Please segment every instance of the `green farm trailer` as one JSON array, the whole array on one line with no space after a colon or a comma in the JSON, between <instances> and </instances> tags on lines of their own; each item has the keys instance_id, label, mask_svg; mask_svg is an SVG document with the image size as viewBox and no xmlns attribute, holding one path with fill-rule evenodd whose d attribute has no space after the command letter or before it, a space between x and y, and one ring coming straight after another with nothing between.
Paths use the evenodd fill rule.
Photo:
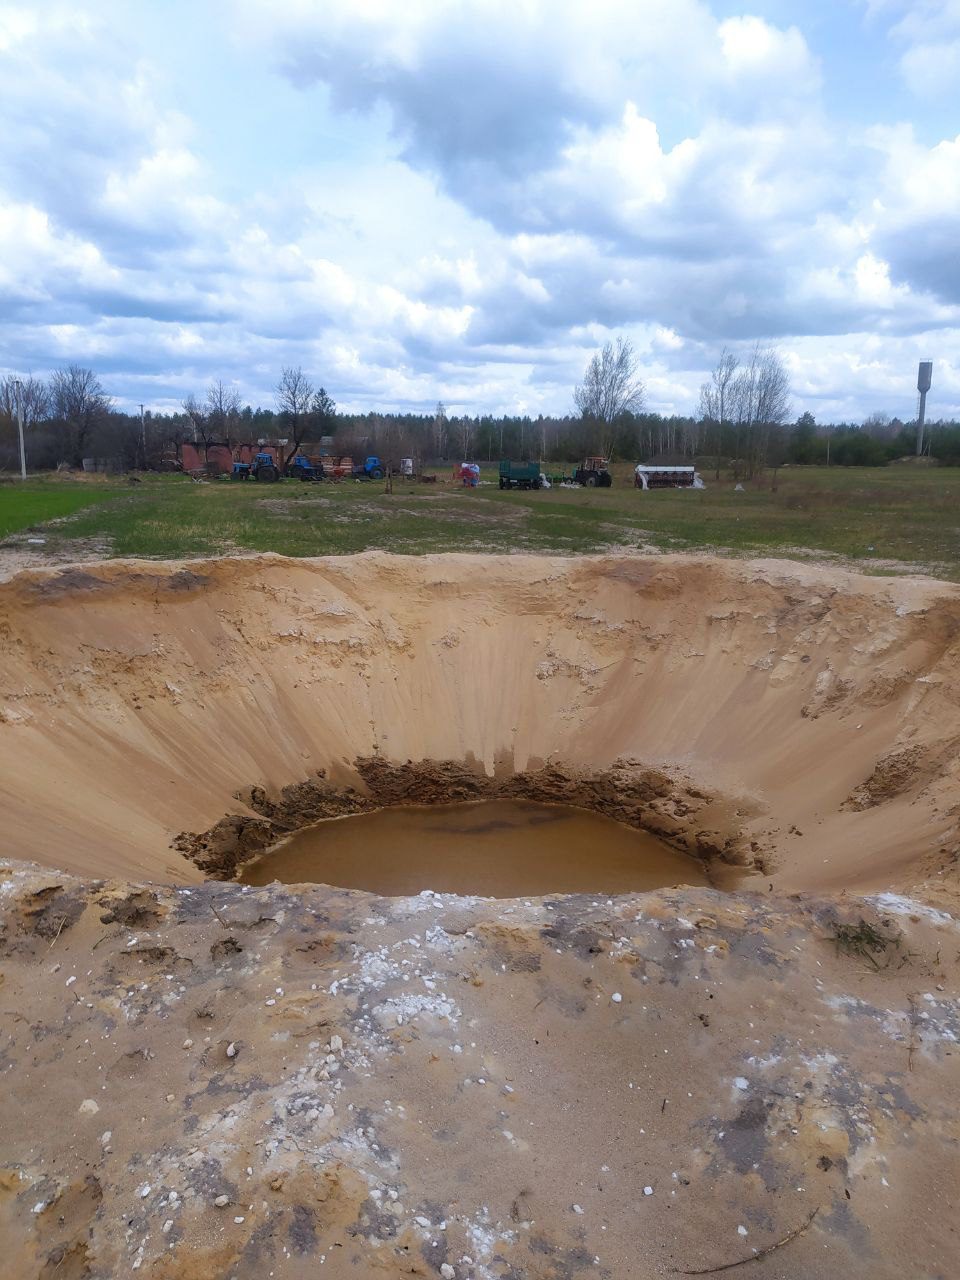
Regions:
<instances>
[{"instance_id":1,"label":"green farm trailer","mask_svg":"<svg viewBox=\"0 0 960 1280\"><path fill-rule=\"evenodd\" d=\"M516 462L508 460L501 460L499 464L499 489L509 489L515 487L522 489L539 489L541 485L541 470L539 462Z\"/></svg>"}]
</instances>

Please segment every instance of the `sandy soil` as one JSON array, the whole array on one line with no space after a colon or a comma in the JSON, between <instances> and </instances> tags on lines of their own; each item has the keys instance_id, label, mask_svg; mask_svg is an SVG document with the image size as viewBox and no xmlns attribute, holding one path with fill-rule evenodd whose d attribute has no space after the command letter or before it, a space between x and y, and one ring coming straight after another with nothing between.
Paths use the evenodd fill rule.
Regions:
<instances>
[{"instance_id":1,"label":"sandy soil","mask_svg":"<svg viewBox=\"0 0 960 1280\"><path fill-rule=\"evenodd\" d=\"M363 1275L561 1280L587 1275L639 1278L724 1266L786 1242L748 1267L755 1278L944 1277L957 1271L955 1191L960 1170L957 1109L957 923L900 899L846 905L689 889L604 900L584 897L505 902L433 896L385 899L323 889L247 889L234 884L147 890L8 868L3 885L3 1133L0 1142L0 1234L7 1276L292 1277ZM837 949L838 922L864 917L890 942L872 961Z\"/></svg>"},{"instance_id":2,"label":"sandy soil","mask_svg":"<svg viewBox=\"0 0 960 1280\"><path fill-rule=\"evenodd\" d=\"M177 564L122 562L24 573L0 586L0 801L6 819L2 852L80 873L196 883L199 869L170 843L182 832L206 832L227 814L249 823L263 818L249 797L318 780L354 807L419 796L415 785L390 793L390 770L447 762L487 791L520 774L566 771L540 800L586 776L609 781L592 787L600 806L633 789L631 805L617 816L655 830L685 847L750 863L779 889L895 889L958 905L960 588L925 579L879 579L790 563L696 558L393 557L375 554L310 562L272 557ZM446 795L435 785L426 799L465 799L462 775ZM630 778L671 780L638 789Z\"/></svg>"},{"instance_id":3,"label":"sandy soil","mask_svg":"<svg viewBox=\"0 0 960 1280\"><path fill-rule=\"evenodd\" d=\"M66 547L51 546L41 534L24 533L10 535L0 543L0 581L4 581L26 570L47 568L60 565L101 562L110 556L110 546L103 541L72 539ZM55 525L62 522L54 520L47 523Z\"/></svg>"},{"instance_id":4,"label":"sandy soil","mask_svg":"<svg viewBox=\"0 0 960 1280\"><path fill-rule=\"evenodd\" d=\"M162 1280L380 1275L467 1280L642 1280L743 1264L757 1279L952 1277L960 1258L954 1202L960 1167L958 859L960 588L922 579L877 579L790 563L658 558L400 557L371 554L342 560L100 564L24 572L0 586L0 1028L0 1275L95 1280L138 1272ZM388 899L328 888L204 881L316 817L414 800L455 801L485 797L570 801L647 829L702 857L715 884L728 874L737 892L698 889L505 901L435 895Z\"/></svg>"}]
</instances>

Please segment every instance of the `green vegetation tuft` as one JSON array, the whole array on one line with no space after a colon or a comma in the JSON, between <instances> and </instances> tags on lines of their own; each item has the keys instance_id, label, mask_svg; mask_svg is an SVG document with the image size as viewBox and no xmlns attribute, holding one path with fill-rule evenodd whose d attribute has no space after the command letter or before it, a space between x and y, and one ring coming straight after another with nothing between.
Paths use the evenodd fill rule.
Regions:
<instances>
[{"instance_id":1,"label":"green vegetation tuft","mask_svg":"<svg viewBox=\"0 0 960 1280\"><path fill-rule=\"evenodd\" d=\"M837 952L860 957L865 959L878 969L890 962L887 953L891 948L895 951L900 951L903 936L899 931L885 933L861 917L856 924L836 923L832 941L836 944ZM881 965L877 956L885 957L885 964Z\"/></svg>"}]
</instances>

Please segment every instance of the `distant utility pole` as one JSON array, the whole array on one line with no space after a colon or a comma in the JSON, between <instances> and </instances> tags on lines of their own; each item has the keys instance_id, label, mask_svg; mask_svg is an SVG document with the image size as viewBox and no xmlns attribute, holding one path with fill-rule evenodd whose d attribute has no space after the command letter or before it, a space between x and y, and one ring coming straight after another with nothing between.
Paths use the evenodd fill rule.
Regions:
<instances>
[{"instance_id":1,"label":"distant utility pole","mask_svg":"<svg viewBox=\"0 0 960 1280\"><path fill-rule=\"evenodd\" d=\"M21 479L25 481L27 477L23 420L23 385L20 379L16 379L14 383L16 398L16 411L18 427L21 471Z\"/></svg>"},{"instance_id":2,"label":"distant utility pole","mask_svg":"<svg viewBox=\"0 0 960 1280\"><path fill-rule=\"evenodd\" d=\"M141 402L139 406L140 412L140 461L142 470L146 470L145 435L144 410L144 406Z\"/></svg>"}]
</instances>

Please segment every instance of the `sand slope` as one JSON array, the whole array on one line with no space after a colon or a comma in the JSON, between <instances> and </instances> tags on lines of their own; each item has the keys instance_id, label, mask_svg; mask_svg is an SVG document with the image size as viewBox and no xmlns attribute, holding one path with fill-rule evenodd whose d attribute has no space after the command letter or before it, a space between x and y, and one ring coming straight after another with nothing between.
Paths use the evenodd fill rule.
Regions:
<instances>
[{"instance_id":1,"label":"sand slope","mask_svg":"<svg viewBox=\"0 0 960 1280\"><path fill-rule=\"evenodd\" d=\"M325 772L326 784L379 800L357 771L357 760L451 762L491 778L551 767L600 774L621 761L685 778L690 839L734 839L778 888L904 888L956 904L960 741L960 589L924 579L880 579L792 563L675 557L575 558L366 555L304 562L272 557L172 564L116 562L20 575L0 586L0 800L4 814L2 852L85 874L114 874L187 883L200 879L196 866L169 846L178 832L204 832L227 813L250 816L249 787L271 794ZM727 804L706 813L689 788ZM673 800L669 818L682 836L684 805Z\"/></svg>"}]
</instances>

